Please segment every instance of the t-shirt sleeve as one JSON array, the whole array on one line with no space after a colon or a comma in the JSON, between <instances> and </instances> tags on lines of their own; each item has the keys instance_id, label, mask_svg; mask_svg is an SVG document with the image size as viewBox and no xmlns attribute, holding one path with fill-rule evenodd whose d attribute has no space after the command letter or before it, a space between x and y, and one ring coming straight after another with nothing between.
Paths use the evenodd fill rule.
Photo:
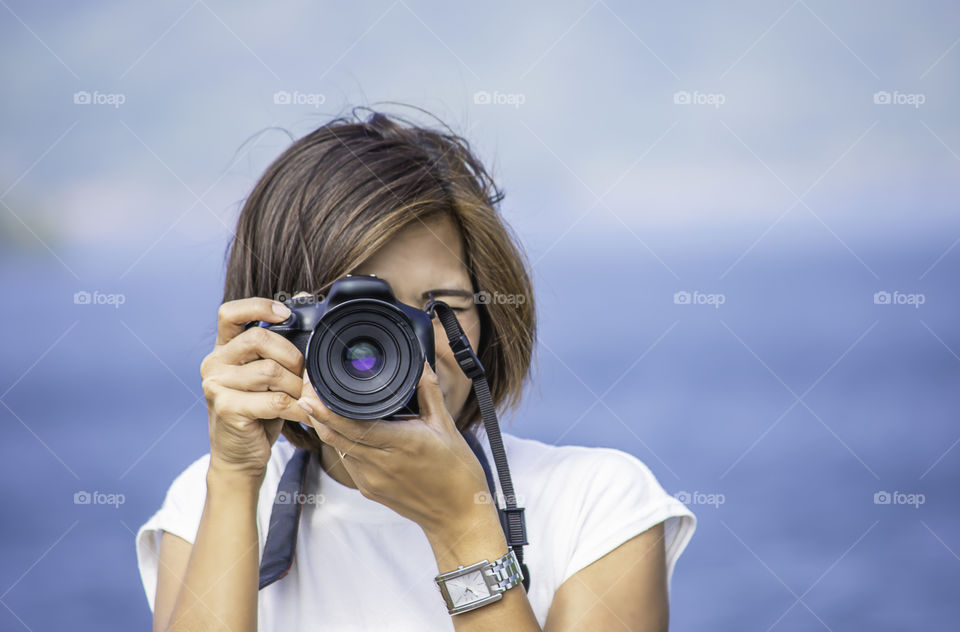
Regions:
<instances>
[{"instance_id":1,"label":"t-shirt sleeve","mask_svg":"<svg viewBox=\"0 0 960 632\"><path fill-rule=\"evenodd\" d=\"M574 574L635 536L663 522L668 593L674 565L695 531L696 517L685 505L665 491L647 466L631 454L613 448L587 448L586 453L578 457L570 474L579 480L580 496L571 526L574 540L571 555L560 580L560 584Z\"/></svg>"},{"instance_id":2,"label":"t-shirt sleeve","mask_svg":"<svg viewBox=\"0 0 960 632\"><path fill-rule=\"evenodd\" d=\"M206 496L206 476L210 458L207 454L192 463L173 481L159 510L140 527L136 535L136 547L139 571L150 609L154 610L158 573L160 545L163 531L169 532L191 543L195 541Z\"/></svg>"}]
</instances>

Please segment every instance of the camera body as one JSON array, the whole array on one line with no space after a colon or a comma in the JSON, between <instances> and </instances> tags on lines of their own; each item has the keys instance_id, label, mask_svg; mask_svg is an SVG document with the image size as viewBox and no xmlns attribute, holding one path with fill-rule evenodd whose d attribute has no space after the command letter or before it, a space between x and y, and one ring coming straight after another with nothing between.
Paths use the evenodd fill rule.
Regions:
<instances>
[{"instance_id":1,"label":"camera body","mask_svg":"<svg viewBox=\"0 0 960 632\"><path fill-rule=\"evenodd\" d=\"M333 283L326 297L306 296L287 299L285 303L291 310L291 315L281 323L257 322L252 323L280 334L292 342L304 355L307 375L316 393L330 410L349 419L368 420L419 414L416 387L422 374L425 359L435 369L434 329L431 316L425 311L398 301L388 283L374 275L364 276L347 275Z\"/></svg>"}]
</instances>

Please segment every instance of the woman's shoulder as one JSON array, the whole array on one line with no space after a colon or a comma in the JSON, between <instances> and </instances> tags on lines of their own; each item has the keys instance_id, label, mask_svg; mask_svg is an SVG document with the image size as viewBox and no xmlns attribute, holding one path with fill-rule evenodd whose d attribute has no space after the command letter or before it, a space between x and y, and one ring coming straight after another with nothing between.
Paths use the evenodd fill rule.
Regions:
<instances>
[{"instance_id":1,"label":"woman's shoulder","mask_svg":"<svg viewBox=\"0 0 960 632\"><path fill-rule=\"evenodd\" d=\"M176 475L167 490L161 506L137 531L135 541L139 567L143 584L149 604L153 609L162 532L167 532L177 536L190 543L195 541L206 497L206 478L211 456L207 453L197 458ZM295 451L295 447L281 437L273 446L261 490L258 506L258 520L261 531L265 529L266 521L283 469Z\"/></svg>"},{"instance_id":2,"label":"woman's shoulder","mask_svg":"<svg viewBox=\"0 0 960 632\"><path fill-rule=\"evenodd\" d=\"M558 561L554 572L557 586L576 572L627 540L659 523L663 523L668 583L676 561L696 530L696 517L688 507L666 491L649 467L639 458L621 449L572 445L557 445L501 432L519 505L527 507L530 528L539 529L540 536L552 540L549 549Z\"/></svg>"},{"instance_id":3,"label":"woman's shoulder","mask_svg":"<svg viewBox=\"0 0 960 632\"><path fill-rule=\"evenodd\" d=\"M179 473L175 477L167 489L164 500L153 521L164 530L171 531L189 542L193 541L206 496L206 476L209 468L210 456L209 452L197 458ZM295 451L295 447L281 436L273 445L261 489L261 501L266 493L272 495L279 483L280 478L287 463Z\"/></svg>"},{"instance_id":4,"label":"woman's shoulder","mask_svg":"<svg viewBox=\"0 0 960 632\"><path fill-rule=\"evenodd\" d=\"M168 499L194 495L198 492L205 492L206 486L206 476L210 461L210 453L208 452L197 458L178 474L173 480L168 489L167 494ZM265 488L271 480L278 481L286 464L294 453L295 447L281 435L271 448L271 455L268 461L263 484Z\"/></svg>"},{"instance_id":5,"label":"woman's shoulder","mask_svg":"<svg viewBox=\"0 0 960 632\"><path fill-rule=\"evenodd\" d=\"M549 505L558 511L577 511L577 506L598 509L599 504L608 507L620 502L636 508L658 509L674 515L690 513L684 504L667 493L651 469L639 458L623 450L615 448L574 445L558 445L501 431L504 448L516 492L520 501L526 494L528 505L537 504ZM482 426L476 434L493 468L494 459ZM565 502L552 504L560 496Z\"/></svg>"},{"instance_id":6,"label":"woman's shoulder","mask_svg":"<svg viewBox=\"0 0 960 632\"><path fill-rule=\"evenodd\" d=\"M537 439L520 437L511 433L501 432L511 471L533 480L543 479L550 480L575 478L579 480L601 478L609 479L626 478L636 483L638 478L644 481L656 481L656 477L647 465L637 457L623 450L611 447L551 444Z\"/></svg>"}]
</instances>

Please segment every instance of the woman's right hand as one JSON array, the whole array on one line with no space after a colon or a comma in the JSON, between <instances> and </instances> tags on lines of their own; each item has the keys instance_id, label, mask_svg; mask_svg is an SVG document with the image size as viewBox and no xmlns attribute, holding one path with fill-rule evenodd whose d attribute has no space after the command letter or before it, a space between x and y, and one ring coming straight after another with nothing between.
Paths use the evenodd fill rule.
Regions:
<instances>
[{"instance_id":1,"label":"woman's right hand","mask_svg":"<svg viewBox=\"0 0 960 632\"><path fill-rule=\"evenodd\" d=\"M286 419L309 423L307 413L297 405L303 385L303 356L296 346L278 333L256 326L244 329L246 323L259 320L275 323L285 320L290 312L286 306L270 299L254 297L225 302L220 306L218 314L217 340L214 349L201 363L202 386L208 406L211 470L226 473L237 473L263 479L272 448Z\"/></svg>"}]
</instances>

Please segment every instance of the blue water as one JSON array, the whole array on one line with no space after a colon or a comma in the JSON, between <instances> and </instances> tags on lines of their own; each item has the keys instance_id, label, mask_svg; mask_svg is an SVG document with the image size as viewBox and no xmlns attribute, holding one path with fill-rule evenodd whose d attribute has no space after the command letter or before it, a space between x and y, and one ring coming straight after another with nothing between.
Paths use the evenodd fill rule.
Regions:
<instances>
[{"instance_id":1,"label":"blue water","mask_svg":"<svg viewBox=\"0 0 960 632\"><path fill-rule=\"evenodd\" d=\"M957 276L960 252L952 252L920 279L951 241L945 238L907 246L856 248L878 279L837 244L822 248L757 248L721 280L720 275L741 251L734 248L698 255L674 251L667 257L679 280L620 236L601 251L579 251L574 243L551 255L535 270L542 333L535 379L521 408L502 423L509 432L554 443L618 447L643 459L669 493L712 494L723 504L690 504L699 519L698 531L677 564L672 585L672 630L955 629L960 613L960 548L958 382L960 375ZM158 507L172 478L207 448L206 413L199 386L199 362L209 349L220 292L222 243L154 250L124 281L117 277L140 253L57 250L79 280L45 251L6 251L1 258L0 288L6 319L0 375L0 487L4 501L0 536L0 629L149 629L150 617L136 567L132 533ZM923 306L875 305L872 295L881 290L924 294ZM723 306L676 305L672 295L682 290L724 294ZM77 290L125 294L123 306L73 304ZM124 495L118 506L73 504L78 491ZM880 491L923 494L923 505L874 504Z\"/></svg>"}]
</instances>

